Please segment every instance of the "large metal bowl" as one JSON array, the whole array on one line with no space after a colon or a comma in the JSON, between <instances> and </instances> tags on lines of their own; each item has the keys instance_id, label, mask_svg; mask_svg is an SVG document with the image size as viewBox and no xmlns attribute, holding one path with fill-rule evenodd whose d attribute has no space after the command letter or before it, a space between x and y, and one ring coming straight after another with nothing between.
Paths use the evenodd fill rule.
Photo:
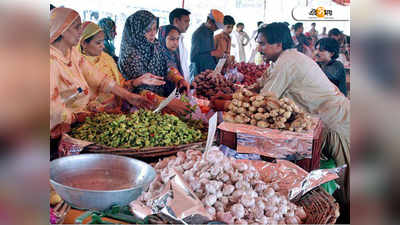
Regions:
<instances>
[{"instance_id":1,"label":"large metal bowl","mask_svg":"<svg viewBox=\"0 0 400 225\"><path fill-rule=\"evenodd\" d=\"M74 207L82 209L88 209L103 210L115 205L123 206L138 198L143 191L154 179L156 175L154 168L144 162L134 159L126 157L107 154L83 154L79 155L64 157L52 161L50 167L50 181L56 192L68 203Z\"/></svg>"}]
</instances>

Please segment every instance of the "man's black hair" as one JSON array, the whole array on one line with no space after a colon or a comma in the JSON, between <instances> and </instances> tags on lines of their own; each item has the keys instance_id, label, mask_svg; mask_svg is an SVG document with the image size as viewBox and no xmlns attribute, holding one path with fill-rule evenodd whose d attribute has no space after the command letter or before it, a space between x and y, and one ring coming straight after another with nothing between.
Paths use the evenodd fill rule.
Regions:
<instances>
[{"instance_id":1,"label":"man's black hair","mask_svg":"<svg viewBox=\"0 0 400 225\"><path fill-rule=\"evenodd\" d=\"M236 27L243 26L244 28L244 23L240 22L236 24Z\"/></svg>"},{"instance_id":2,"label":"man's black hair","mask_svg":"<svg viewBox=\"0 0 400 225\"><path fill-rule=\"evenodd\" d=\"M338 36L342 34L342 33L339 29L335 28L331 29L328 33L328 37L334 36Z\"/></svg>"},{"instance_id":3,"label":"man's black hair","mask_svg":"<svg viewBox=\"0 0 400 225\"><path fill-rule=\"evenodd\" d=\"M225 15L227 16L224 16L223 23L225 25L235 25L235 21L233 17L229 15Z\"/></svg>"},{"instance_id":4,"label":"man's black hair","mask_svg":"<svg viewBox=\"0 0 400 225\"><path fill-rule=\"evenodd\" d=\"M296 23L294 26L294 31L296 31L302 27L303 27L303 23L299 22L300 23Z\"/></svg>"},{"instance_id":5,"label":"man's black hair","mask_svg":"<svg viewBox=\"0 0 400 225\"><path fill-rule=\"evenodd\" d=\"M319 45L319 49L320 51L324 51L324 50L334 54L330 57L333 59L337 59L339 55L339 44L335 39L331 38L322 38L316 42L315 46L316 50L318 45Z\"/></svg>"},{"instance_id":6,"label":"man's black hair","mask_svg":"<svg viewBox=\"0 0 400 225\"><path fill-rule=\"evenodd\" d=\"M191 12L185 9L181 8L178 8L174 9L174 10L170 12L169 17L169 21L172 26L173 24L173 22L175 18L181 19L181 17L187 15L185 16L189 16L191 13Z\"/></svg>"},{"instance_id":7,"label":"man's black hair","mask_svg":"<svg viewBox=\"0 0 400 225\"><path fill-rule=\"evenodd\" d=\"M50 4L50 11L54 8L56 8L54 5Z\"/></svg>"},{"instance_id":8,"label":"man's black hair","mask_svg":"<svg viewBox=\"0 0 400 225\"><path fill-rule=\"evenodd\" d=\"M263 21L258 21L257 23L257 27L259 27L262 23L263 25Z\"/></svg>"},{"instance_id":9,"label":"man's black hair","mask_svg":"<svg viewBox=\"0 0 400 225\"><path fill-rule=\"evenodd\" d=\"M316 23L314 22L310 25L315 26L316 26Z\"/></svg>"},{"instance_id":10,"label":"man's black hair","mask_svg":"<svg viewBox=\"0 0 400 225\"><path fill-rule=\"evenodd\" d=\"M275 22L262 27L258 29L258 35L261 34L265 37L268 43L271 44L281 43L282 45L282 50L293 48L294 44L288 27L285 23L277 23Z\"/></svg>"}]
</instances>

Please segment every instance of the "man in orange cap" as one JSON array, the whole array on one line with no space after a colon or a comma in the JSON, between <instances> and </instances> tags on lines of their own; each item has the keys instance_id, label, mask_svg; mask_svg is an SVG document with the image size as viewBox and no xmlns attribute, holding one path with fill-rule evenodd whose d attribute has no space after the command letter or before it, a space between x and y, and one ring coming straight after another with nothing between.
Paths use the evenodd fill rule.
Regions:
<instances>
[{"instance_id":1,"label":"man in orange cap","mask_svg":"<svg viewBox=\"0 0 400 225\"><path fill-rule=\"evenodd\" d=\"M214 40L214 32L219 29L223 29L224 25L223 24L224 14L218 10L212 9L208 15L206 23L204 23L193 33L192 37L191 56L190 54L191 63L190 67L191 77L193 79L195 75L196 75L208 69L213 70L215 69L217 63L215 57L219 52L215 49Z\"/></svg>"}]
</instances>

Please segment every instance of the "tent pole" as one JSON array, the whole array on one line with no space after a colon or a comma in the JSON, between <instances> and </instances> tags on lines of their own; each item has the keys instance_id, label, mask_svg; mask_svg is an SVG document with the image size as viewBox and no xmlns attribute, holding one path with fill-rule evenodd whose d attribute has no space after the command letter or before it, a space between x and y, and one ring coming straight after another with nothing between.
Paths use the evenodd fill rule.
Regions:
<instances>
[{"instance_id":1,"label":"tent pole","mask_svg":"<svg viewBox=\"0 0 400 225\"><path fill-rule=\"evenodd\" d=\"M184 8L184 4L185 0L182 0L182 8Z\"/></svg>"}]
</instances>

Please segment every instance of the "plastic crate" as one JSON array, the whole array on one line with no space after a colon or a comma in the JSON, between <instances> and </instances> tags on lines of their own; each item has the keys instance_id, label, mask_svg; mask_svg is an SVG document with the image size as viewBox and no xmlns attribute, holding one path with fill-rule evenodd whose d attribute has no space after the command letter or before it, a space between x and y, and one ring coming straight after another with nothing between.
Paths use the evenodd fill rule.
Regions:
<instances>
[{"instance_id":1,"label":"plastic crate","mask_svg":"<svg viewBox=\"0 0 400 225\"><path fill-rule=\"evenodd\" d=\"M321 120L320 119L314 131L312 149L312 158L310 159L304 159L296 161L291 161L293 162L301 167L307 171L315 170L320 168L320 157L323 138L323 125ZM219 139L219 144L222 144L227 146L232 149L237 150L237 137L236 133L223 130L219 129L220 138ZM263 156L261 157L267 161L272 161L273 159L266 157Z\"/></svg>"}]
</instances>

